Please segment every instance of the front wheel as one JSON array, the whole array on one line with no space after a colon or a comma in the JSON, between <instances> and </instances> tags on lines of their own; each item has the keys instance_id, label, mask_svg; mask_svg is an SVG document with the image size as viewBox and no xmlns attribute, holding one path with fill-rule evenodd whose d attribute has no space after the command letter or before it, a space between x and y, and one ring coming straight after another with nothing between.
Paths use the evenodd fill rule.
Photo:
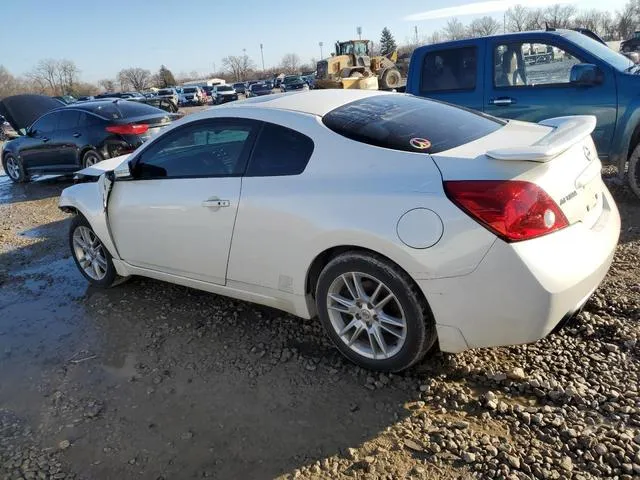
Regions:
<instances>
[{"instance_id":1,"label":"front wheel","mask_svg":"<svg viewBox=\"0 0 640 480\"><path fill-rule=\"evenodd\" d=\"M6 154L3 160L3 167L5 171L11 180L16 183L24 183L29 181L29 176L26 172L24 165L21 159L15 157L11 154Z\"/></svg>"},{"instance_id":2,"label":"front wheel","mask_svg":"<svg viewBox=\"0 0 640 480\"><path fill-rule=\"evenodd\" d=\"M118 280L118 276L110 254L98 237L87 220L82 215L77 215L72 222L69 233L69 243L74 260L81 274L88 280L91 285L102 288L106 288L111 286Z\"/></svg>"},{"instance_id":3,"label":"front wheel","mask_svg":"<svg viewBox=\"0 0 640 480\"><path fill-rule=\"evenodd\" d=\"M627 176L629 185L631 189L639 199L640 197L640 143L634 150L629 158L629 162Z\"/></svg>"},{"instance_id":4,"label":"front wheel","mask_svg":"<svg viewBox=\"0 0 640 480\"><path fill-rule=\"evenodd\" d=\"M437 338L434 321L428 305L409 276L398 267L385 259L374 254L358 252L348 252L331 260L320 274L316 289L316 304L319 316L327 332L341 353L358 365L369 369L395 372L405 370L420 360L435 343Z\"/></svg>"},{"instance_id":5,"label":"front wheel","mask_svg":"<svg viewBox=\"0 0 640 480\"><path fill-rule=\"evenodd\" d=\"M92 166L102 161L102 159L96 150L89 150L83 154L82 161L82 167L85 168Z\"/></svg>"}]
</instances>

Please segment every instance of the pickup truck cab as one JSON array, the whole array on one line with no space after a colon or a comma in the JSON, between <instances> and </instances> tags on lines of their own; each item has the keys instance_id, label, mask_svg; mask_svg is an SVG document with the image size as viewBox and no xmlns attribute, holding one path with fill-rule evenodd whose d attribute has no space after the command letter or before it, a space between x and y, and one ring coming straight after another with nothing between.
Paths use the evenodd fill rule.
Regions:
<instances>
[{"instance_id":1,"label":"pickup truck cab","mask_svg":"<svg viewBox=\"0 0 640 480\"><path fill-rule=\"evenodd\" d=\"M414 95L433 98L481 111L494 116L538 123L544 119L569 115L596 115L597 123L593 136L600 158L618 166L620 179L624 178L626 164L629 160L628 180L633 191L640 197L640 147L640 68L627 58L584 34L570 30L551 30L514 33L428 45L417 48L411 58L406 91Z\"/></svg>"}]
</instances>

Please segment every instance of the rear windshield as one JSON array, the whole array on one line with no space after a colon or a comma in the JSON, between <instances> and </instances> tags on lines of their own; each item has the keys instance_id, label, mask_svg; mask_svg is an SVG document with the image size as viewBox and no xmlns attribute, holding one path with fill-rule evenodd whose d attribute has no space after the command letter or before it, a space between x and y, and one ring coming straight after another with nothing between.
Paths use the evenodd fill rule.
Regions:
<instances>
[{"instance_id":1,"label":"rear windshield","mask_svg":"<svg viewBox=\"0 0 640 480\"><path fill-rule=\"evenodd\" d=\"M339 134L356 141L384 148L420 153L438 153L465 144L494 132L503 126L505 122L483 114L437 101L401 94L389 94L369 97L338 107L324 116L323 121L328 128Z\"/></svg>"},{"instance_id":2,"label":"rear windshield","mask_svg":"<svg viewBox=\"0 0 640 480\"><path fill-rule=\"evenodd\" d=\"M233 88L229 86L218 86L217 89L217 91L229 91L233 90Z\"/></svg>"},{"instance_id":3,"label":"rear windshield","mask_svg":"<svg viewBox=\"0 0 640 480\"><path fill-rule=\"evenodd\" d=\"M283 83L292 83L296 82L301 81L301 78L297 76L292 76L294 77L285 77L283 81L285 82Z\"/></svg>"},{"instance_id":4,"label":"rear windshield","mask_svg":"<svg viewBox=\"0 0 640 480\"><path fill-rule=\"evenodd\" d=\"M91 108L92 112L106 119L113 119L111 120L123 119L141 116L154 115L158 116L167 115L164 111L155 107L142 103L131 101L122 100L115 103L113 102L101 102L96 106Z\"/></svg>"},{"instance_id":5,"label":"rear windshield","mask_svg":"<svg viewBox=\"0 0 640 480\"><path fill-rule=\"evenodd\" d=\"M158 91L158 95L172 95L174 93L173 91L169 89L164 89L166 90L160 90Z\"/></svg>"},{"instance_id":6,"label":"rear windshield","mask_svg":"<svg viewBox=\"0 0 640 480\"><path fill-rule=\"evenodd\" d=\"M190 88L185 88L183 89L183 93L194 93L198 90L194 87L188 87Z\"/></svg>"}]
</instances>

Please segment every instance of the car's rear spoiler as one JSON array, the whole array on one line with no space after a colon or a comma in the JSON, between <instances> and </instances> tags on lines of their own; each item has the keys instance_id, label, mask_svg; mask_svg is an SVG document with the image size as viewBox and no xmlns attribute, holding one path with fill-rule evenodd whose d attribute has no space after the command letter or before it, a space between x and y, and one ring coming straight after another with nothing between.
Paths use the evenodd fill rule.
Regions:
<instances>
[{"instance_id":1,"label":"car's rear spoiler","mask_svg":"<svg viewBox=\"0 0 640 480\"><path fill-rule=\"evenodd\" d=\"M559 155L592 133L596 125L596 117L588 115L582 116L570 116L553 118L541 121L539 125L553 127L552 131L530 146L514 147L490 150L486 152L487 156L497 160L514 161L531 161L545 163Z\"/></svg>"}]
</instances>

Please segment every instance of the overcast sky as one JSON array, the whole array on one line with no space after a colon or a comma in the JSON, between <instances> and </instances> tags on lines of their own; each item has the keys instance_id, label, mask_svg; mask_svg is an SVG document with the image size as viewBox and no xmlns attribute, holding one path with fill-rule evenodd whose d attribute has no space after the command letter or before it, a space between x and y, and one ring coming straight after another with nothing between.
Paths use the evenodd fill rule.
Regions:
<instances>
[{"instance_id":1,"label":"overcast sky","mask_svg":"<svg viewBox=\"0 0 640 480\"><path fill-rule=\"evenodd\" d=\"M260 69L262 64L260 44L263 43L264 63L267 68L278 64L285 53L294 52L305 62L320 56L319 41L324 42L323 53L327 57L335 40L357 38L356 27L361 25L363 38L378 41L383 27L389 27L400 45L414 35L414 26L421 37L443 27L449 17L456 16L466 24L477 17L489 14L502 21L504 11L510 6L520 3L530 7L548 5L555 2L544 0L496 0L473 2L467 0L401 1L378 0L279 2L247 0L191 0L184 2L157 0L110 0L99 4L85 0L0 0L0 13L3 20L0 30L0 62L14 74L25 74L42 58L66 58L74 61L81 70L82 80L95 82L103 78L113 78L121 68L141 67L156 71L163 63L175 73L196 71L203 74L221 68L222 58L228 55L243 55L243 48ZM578 8L602 8L605 3L595 0L572 1ZM625 0L610 0L605 8L613 13L625 4Z\"/></svg>"}]
</instances>

